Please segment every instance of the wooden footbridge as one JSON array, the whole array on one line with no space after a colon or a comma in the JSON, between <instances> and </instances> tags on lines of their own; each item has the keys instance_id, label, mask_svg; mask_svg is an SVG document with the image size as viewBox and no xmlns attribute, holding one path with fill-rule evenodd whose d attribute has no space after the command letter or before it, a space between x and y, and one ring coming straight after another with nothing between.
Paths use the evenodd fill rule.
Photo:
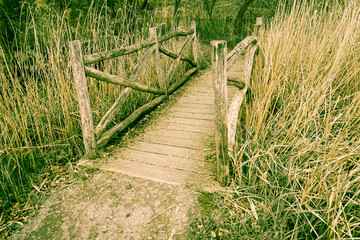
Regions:
<instances>
[{"instance_id":1,"label":"wooden footbridge","mask_svg":"<svg viewBox=\"0 0 360 240\"><path fill-rule=\"evenodd\" d=\"M244 119L245 109L247 102L247 91L250 86L250 80L255 52L257 48L255 37L248 37L238 44L231 52L227 53L226 41L212 41L212 70L202 72L187 82L181 95L172 101L173 103L163 109L160 117L156 119L128 144L110 157L93 159L98 149L105 146L109 141L164 101L190 78L197 70L197 43L195 22L189 31L180 30L158 37L155 28L150 29L150 39L132 46L101 53L86 56L82 56L80 41L70 42L70 53L78 96L86 155L81 161L80 165L106 170L157 181L180 185L194 185L202 187L211 187L216 179L223 185L227 184L230 168L231 159L236 153L236 132ZM95 128L93 124L87 84L86 76L126 87L114 104ZM144 48L148 49L143 58L136 67L132 76L128 79L102 72L93 68L85 66L96 62L133 53ZM126 119L109 129L109 124L113 119L117 110L123 105L131 90L135 90L153 93L155 97L152 101L138 109ZM154 58L155 66L159 79L159 88L149 87L136 82L140 71L151 54ZM178 36L188 36L178 53L172 53L160 44L170 39ZM190 68L181 79L173 81L173 75L180 61L187 62ZM160 63L160 53L175 59L166 74L162 69ZM211 145L215 141L217 166L205 159L211 151ZM191 44L192 57L183 57L184 49Z\"/></svg>"}]
</instances>

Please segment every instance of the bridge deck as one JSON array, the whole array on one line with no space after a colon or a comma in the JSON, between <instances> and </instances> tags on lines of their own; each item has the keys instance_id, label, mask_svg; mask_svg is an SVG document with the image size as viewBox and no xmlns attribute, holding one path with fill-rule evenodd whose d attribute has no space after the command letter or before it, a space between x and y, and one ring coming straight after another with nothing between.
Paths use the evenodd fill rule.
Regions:
<instances>
[{"instance_id":1,"label":"bridge deck","mask_svg":"<svg viewBox=\"0 0 360 240\"><path fill-rule=\"evenodd\" d=\"M170 105L162 111L161 116L146 128L143 133L133 139L130 144L111 156L88 162L81 164L85 166L98 168L102 170L122 173L134 177L138 177L156 181L179 185L194 185L198 187L212 187L215 183L215 165L206 160L208 154L212 153L210 146L214 141L214 95L212 83L211 69L195 77L186 84L184 92L177 98L175 103ZM243 76L243 72L244 58L240 58L228 72L228 76L238 78ZM235 92L235 87L228 86L228 99L230 100Z\"/></svg>"}]
</instances>

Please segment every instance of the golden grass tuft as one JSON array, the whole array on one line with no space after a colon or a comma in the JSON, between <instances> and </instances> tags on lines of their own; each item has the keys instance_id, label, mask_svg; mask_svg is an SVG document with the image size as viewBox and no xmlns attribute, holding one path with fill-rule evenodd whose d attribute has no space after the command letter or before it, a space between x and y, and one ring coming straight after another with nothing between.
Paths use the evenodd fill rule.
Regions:
<instances>
[{"instance_id":1,"label":"golden grass tuft","mask_svg":"<svg viewBox=\"0 0 360 240\"><path fill-rule=\"evenodd\" d=\"M307 239L311 238L328 239L351 239L360 237L360 48L360 3L350 2L344 7L335 5L319 9L312 3L296 3L289 9L283 6L266 30L260 33L260 51L256 61L252 83L252 100L246 127L249 134L239 150L239 155L243 160L237 162L236 173L240 186L235 193L235 208L239 213L247 215L253 229L250 233L272 238L289 239ZM245 218L240 221L248 228L250 223Z\"/></svg>"},{"instance_id":2,"label":"golden grass tuft","mask_svg":"<svg viewBox=\"0 0 360 240\"><path fill-rule=\"evenodd\" d=\"M25 203L28 199L28 193L36 184L37 174L46 171L50 171L52 165L62 165L80 158L84 151L81 138L80 118L68 54L68 42L76 39L81 40L85 54L108 50L130 45L143 40L149 37L148 28L156 25L153 16L148 12L129 15L120 9L114 19L107 12L106 7L93 3L86 14L77 24L68 20L68 12L60 14L50 7L39 9L31 7L24 9L26 19L19 28L25 31L15 33L14 47L7 49L0 47L0 127L1 131L0 140L0 212L7 211L16 203ZM96 124L113 103L123 89L121 87L89 79L88 83L94 119ZM130 74L139 60L146 51L142 50L138 53L114 59L97 64L96 68L126 77ZM125 105L117 115L117 120L120 121L140 106L151 100L152 95L133 91L127 101ZM151 57L144 68L138 81L144 84L156 86L158 81ZM176 52L177 47L182 44L183 38L178 38L167 43L167 48ZM172 60L163 56L164 70L168 69ZM186 66L181 64L174 79L185 72ZM164 27L159 30L163 33L169 30Z\"/></svg>"}]
</instances>

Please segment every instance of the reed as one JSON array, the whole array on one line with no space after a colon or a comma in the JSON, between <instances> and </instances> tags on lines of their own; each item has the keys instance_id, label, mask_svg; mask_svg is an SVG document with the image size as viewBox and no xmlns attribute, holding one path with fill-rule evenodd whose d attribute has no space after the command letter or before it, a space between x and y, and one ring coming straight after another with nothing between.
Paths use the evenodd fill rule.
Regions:
<instances>
[{"instance_id":1,"label":"reed","mask_svg":"<svg viewBox=\"0 0 360 240\"><path fill-rule=\"evenodd\" d=\"M93 2L87 12L76 21L69 18L69 9L60 13L48 6L34 7L24 5L23 14L26 18L19 27L22 31L13 30L16 34L13 43L0 47L0 212L9 211L14 204L26 202L30 198L28 194L36 183L37 176L42 173L49 172L52 166L62 165L78 159L83 155L84 151L81 136L80 119L68 53L68 42L74 40L78 40L82 42L84 54L99 52L130 45L149 38L149 28L155 26L155 21L150 12L144 12L128 15L127 9L119 9L115 16L110 16L107 6ZM88 83L94 120L97 123L124 88L118 86L100 82L89 79ZM102 62L91 66L110 73L128 77L145 52L144 49L138 53ZM133 91L124 106L116 116L119 121L123 119L137 108L151 100L153 95ZM148 86L159 86L152 57L140 73L139 82ZM165 47L170 50L177 49L183 40L171 40ZM164 71L170 67L172 60L162 56ZM175 80L187 70L186 65L182 64L175 76ZM169 29L162 28L162 35Z\"/></svg>"},{"instance_id":2,"label":"reed","mask_svg":"<svg viewBox=\"0 0 360 240\"><path fill-rule=\"evenodd\" d=\"M355 1L347 1L346 5L323 6L303 1L296 1L290 6L282 5L275 17L267 27L261 30L259 40L260 48L253 73L251 89L251 103L246 122L247 137L239 143L238 159L234 159L235 182L232 191L214 197L215 201L211 201L213 210L192 226L192 239L214 238L223 239L358 239L360 234L360 89L360 4Z\"/></svg>"}]
</instances>

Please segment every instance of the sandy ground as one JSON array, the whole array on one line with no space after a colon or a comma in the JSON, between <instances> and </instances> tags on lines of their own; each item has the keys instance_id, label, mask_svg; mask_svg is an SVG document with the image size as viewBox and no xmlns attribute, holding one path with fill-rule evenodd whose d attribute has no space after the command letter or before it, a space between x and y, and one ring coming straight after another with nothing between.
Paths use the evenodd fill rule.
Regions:
<instances>
[{"instance_id":1,"label":"sandy ground","mask_svg":"<svg viewBox=\"0 0 360 240\"><path fill-rule=\"evenodd\" d=\"M39 211L37 216L33 219L21 230L13 234L9 239L187 239L185 233L190 218L199 216L199 207L197 199L197 192L183 186L178 186L160 183L137 178L132 178L122 174L106 172L96 172L94 177L71 187L58 192L47 199Z\"/></svg>"}]
</instances>

